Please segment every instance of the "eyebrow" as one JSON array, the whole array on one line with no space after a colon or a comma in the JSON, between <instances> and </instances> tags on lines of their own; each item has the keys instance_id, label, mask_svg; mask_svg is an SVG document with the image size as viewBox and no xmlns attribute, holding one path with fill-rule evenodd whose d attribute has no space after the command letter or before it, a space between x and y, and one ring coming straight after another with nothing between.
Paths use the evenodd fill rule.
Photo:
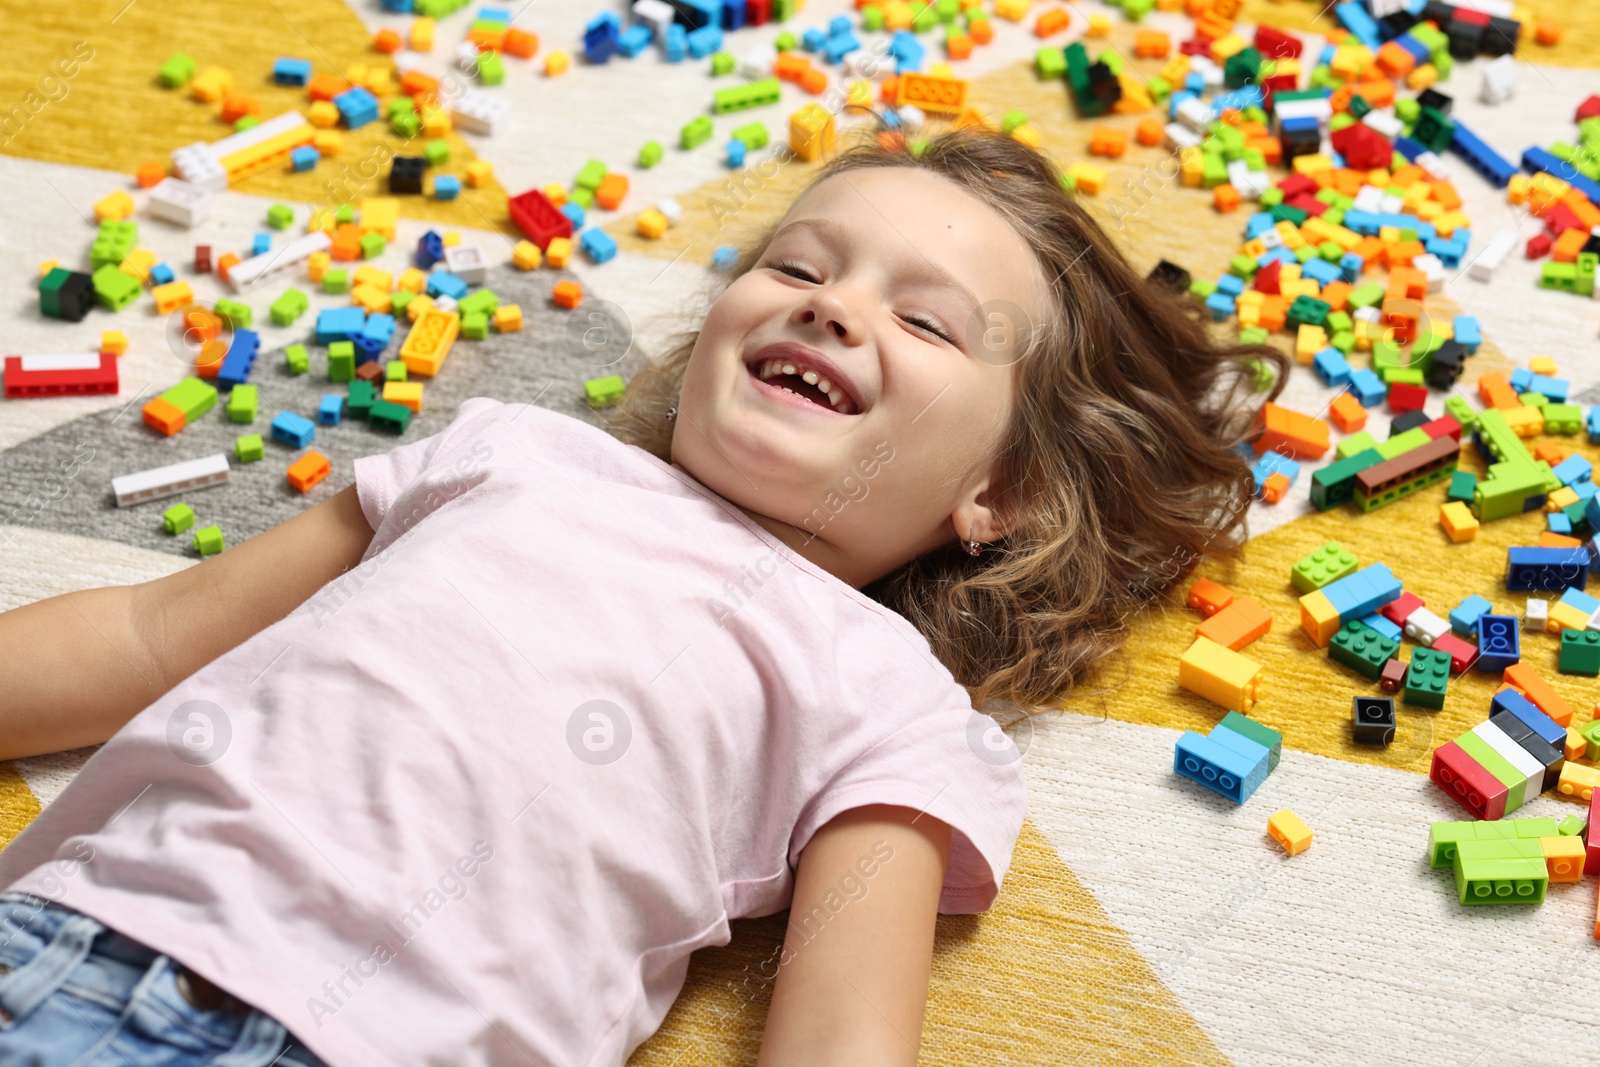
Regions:
<instances>
[{"instance_id":1,"label":"eyebrow","mask_svg":"<svg viewBox=\"0 0 1600 1067\"><path fill-rule=\"evenodd\" d=\"M916 264L907 272L913 276L953 290L966 299L973 308L982 306L973 291L946 269L930 260L912 245L912 250L916 256ZM830 237L841 242L849 240L845 226L834 219L825 217L814 217L796 220L785 225L773 234L768 246L790 230L799 229L811 230L821 237ZM898 235L909 245L910 241L902 235Z\"/></svg>"}]
</instances>

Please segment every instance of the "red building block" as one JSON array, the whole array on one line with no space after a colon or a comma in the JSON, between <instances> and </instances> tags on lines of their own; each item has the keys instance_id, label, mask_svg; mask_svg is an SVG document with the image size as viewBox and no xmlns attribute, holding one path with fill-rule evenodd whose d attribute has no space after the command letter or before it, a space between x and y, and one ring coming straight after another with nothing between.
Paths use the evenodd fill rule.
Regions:
<instances>
[{"instance_id":1,"label":"red building block","mask_svg":"<svg viewBox=\"0 0 1600 1067\"><path fill-rule=\"evenodd\" d=\"M1407 618L1416 610L1425 606L1425 602L1415 594L1403 591L1397 599L1379 608L1379 613L1396 625L1403 626Z\"/></svg>"},{"instance_id":2,"label":"red building block","mask_svg":"<svg viewBox=\"0 0 1600 1067\"><path fill-rule=\"evenodd\" d=\"M1263 25L1258 27L1253 44L1263 56L1273 58L1300 57L1303 47L1298 38L1271 27Z\"/></svg>"},{"instance_id":3,"label":"red building block","mask_svg":"<svg viewBox=\"0 0 1600 1067\"><path fill-rule=\"evenodd\" d=\"M1527 259L1537 259L1549 254L1553 243L1552 237L1547 232L1541 232L1530 238L1527 243L1525 253Z\"/></svg>"},{"instance_id":4,"label":"red building block","mask_svg":"<svg viewBox=\"0 0 1600 1067\"><path fill-rule=\"evenodd\" d=\"M1280 283L1281 261L1274 259L1256 272L1252 284L1256 290L1264 293L1277 294L1281 292Z\"/></svg>"},{"instance_id":5,"label":"red building block","mask_svg":"<svg viewBox=\"0 0 1600 1067\"><path fill-rule=\"evenodd\" d=\"M1428 391L1426 386L1400 382L1396 382L1390 385L1388 396L1388 404L1391 411L1398 413L1422 409L1427 399Z\"/></svg>"},{"instance_id":6,"label":"red building block","mask_svg":"<svg viewBox=\"0 0 1600 1067\"><path fill-rule=\"evenodd\" d=\"M1504 815L1509 792L1508 787L1483 768L1452 740L1434 750L1429 777L1476 818L1489 820L1498 819Z\"/></svg>"},{"instance_id":7,"label":"red building block","mask_svg":"<svg viewBox=\"0 0 1600 1067\"><path fill-rule=\"evenodd\" d=\"M5 356L4 361L4 397L11 399L75 395L116 394L119 389L118 362L114 352L75 354L64 356Z\"/></svg>"},{"instance_id":8,"label":"red building block","mask_svg":"<svg viewBox=\"0 0 1600 1067\"><path fill-rule=\"evenodd\" d=\"M747 0L746 17L746 25L760 26L771 20L771 14L772 0Z\"/></svg>"},{"instance_id":9,"label":"red building block","mask_svg":"<svg viewBox=\"0 0 1600 1067\"><path fill-rule=\"evenodd\" d=\"M1451 415L1444 415L1422 425L1421 429L1433 440L1443 436L1450 436L1459 444L1462 432L1462 428L1459 422Z\"/></svg>"},{"instance_id":10,"label":"red building block","mask_svg":"<svg viewBox=\"0 0 1600 1067\"><path fill-rule=\"evenodd\" d=\"M542 250L546 249L552 239L559 237L570 238L573 232L571 219L555 207L546 195L539 189L533 189L508 200L508 209L512 220L527 237Z\"/></svg>"},{"instance_id":11,"label":"red building block","mask_svg":"<svg viewBox=\"0 0 1600 1067\"><path fill-rule=\"evenodd\" d=\"M1586 829L1586 854L1584 874L1600 873L1600 828L1592 831ZM1588 827L1597 827L1597 820L1600 820L1600 790L1597 790L1591 797L1588 821Z\"/></svg>"},{"instance_id":12,"label":"red building block","mask_svg":"<svg viewBox=\"0 0 1600 1067\"><path fill-rule=\"evenodd\" d=\"M1458 674L1468 670L1478 657L1479 651L1477 646L1466 641L1452 633L1442 635L1434 640L1432 648L1450 655L1452 672Z\"/></svg>"},{"instance_id":13,"label":"red building block","mask_svg":"<svg viewBox=\"0 0 1600 1067\"><path fill-rule=\"evenodd\" d=\"M1579 122L1592 117L1600 116L1600 95L1591 95L1579 105L1576 111L1574 121Z\"/></svg>"}]
</instances>

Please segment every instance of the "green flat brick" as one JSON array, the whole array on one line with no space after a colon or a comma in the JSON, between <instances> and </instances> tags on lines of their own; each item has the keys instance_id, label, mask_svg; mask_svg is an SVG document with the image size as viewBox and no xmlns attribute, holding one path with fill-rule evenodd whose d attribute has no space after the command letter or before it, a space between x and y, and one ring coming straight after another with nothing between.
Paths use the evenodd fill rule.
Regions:
<instances>
[{"instance_id":1,"label":"green flat brick","mask_svg":"<svg viewBox=\"0 0 1600 1067\"><path fill-rule=\"evenodd\" d=\"M1477 735L1467 731L1452 740L1484 769L1508 788L1508 794L1505 811L1507 815L1523 805L1527 779L1515 768Z\"/></svg>"},{"instance_id":2,"label":"green flat brick","mask_svg":"<svg viewBox=\"0 0 1600 1067\"><path fill-rule=\"evenodd\" d=\"M184 412L187 424L192 424L215 407L218 395L216 388L209 383L197 377L191 376L181 381L161 394L161 398Z\"/></svg>"},{"instance_id":3,"label":"green flat brick","mask_svg":"<svg viewBox=\"0 0 1600 1067\"><path fill-rule=\"evenodd\" d=\"M1359 567L1355 556L1336 542L1329 541L1294 564L1291 571L1291 584L1302 593L1310 593L1355 571Z\"/></svg>"},{"instance_id":4,"label":"green flat brick","mask_svg":"<svg viewBox=\"0 0 1600 1067\"><path fill-rule=\"evenodd\" d=\"M720 90L713 94L713 112L719 114L777 103L780 98L780 82L775 76Z\"/></svg>"},{"instance_id":5,"label":"green flat brick","mask_svg":"<svg viewBox=\"0 0 1600 1067\"><path fill-rule=\"evenodd\" d=\"M405 406L385 401L379 400L374 402L368 412L369 423L375 427L402 435L408 427L412 416L411 410Z\"/></svg>"},{"instance_id":6,"label":"green flat brick","mask_svg":"<svg viewBox=\"0 0 1600 1067\"><path fill-rule=\"evenodd\" d=\"M1334 634L1328 646L1330 658L1346 665L1372 680L1377 680L1386 661L1394 656L1398 649L1398 642L1390 639L1358 621L1352 619Z\"/></svg>"},{"instance_id":7,"label":"green flat brick","mask_svg":"<svg viewBox=\"0 0 1600 1067\"><path fill-rule=\"evenodd\" d=\"M195 522L195 514L191 506L184 502L180 502L163 511L163 527L166 533L174 535L184 532L193 526Z\"/></svg>"},{"instance_id":8,"label":"green flat brick","mask_svg":"<svg viewBox=\"0 0 1600 1067\"><path fill-rule=\"evenodd\" d=\"M1561 633L1559 672L1592 675L1600 675L1600 632L1564 628Z\"/></svg>"},{"instance_id":9,"label":"green flat brick","mask_svg":"<svg viewBox=\"0 0 1600 1067\"><path fill-rule=\"evenodd\" d=\"M1543 902L1548 884L1548 870L1543 860L1530 858L1461 860L1459 856L1455 866L1455 877L1459 902L1463 905L1514 904L1539 904Z\"/></svg>"},{"instance_id":10,"label":"green flat brick","mask_svg":"<svg viewBox=\"0 0 1600 1067\"><path fill-rule=\"evenodd\" d=\"M1433 439L1420 427L1416 427L1372 446L1384 460L1394 459L1398 456L1429 443Z\"/></svg>"},{"instance_id":11,"label":"green flat brick","mask_svg":"<svg viewBox=\"0 0 1600 1067\"><path fill-rule=\"evenodd\" d=\"M119 311L135 300L141 292L141 284L137 279L108 263L95 270L92 276L93 289L99 303L110 310Z\"/></svg>"},{"instance_id":12,"label":"green flat brick","mask_svg":"<svg viewBox=\"0 0 1600 1067\"><path fill-rule=\"evenodd\" d=\"M1569 815L1562 819L1558 827L1558 835L1563 836L1579 836L1586 827L1586 821L1581 817L1574 815Z\"/></svg>"},{"instance_id":13,"label":"green flat brick","mask_svg":"<svg viewBox=\"0 0 1600 1067\"><path fill-rule=\"evenodd\" d=\"M1335 447L1336 456L1341 459L1346 459L1368 449L1376 449L1379 443L1370 431L1364 429L1342 439Z\"/></svg>"},{"instance_id":14,"label":"green flat brick","mask_svg":"<svg viewBox=\"0 0 1600 1067\"><path fill-rule=\"evenodd\" d=\"M1217 725L1231 730L1269 750L1269 772L1277 767L1281 756L1282 742L1282 734L1235 711L1229 711Z\"/></svg>"},{"instance_id":15,"label":"green flat brick","mask_svg":"<svg viewBox=\"0 0 1600 1067\"><path fill-rule=\"evenodd\" d=\"M1407 669L1403 693L1403 701L1406 705L1419 706L1439 710L1444 704L1449 677L1451 658L1448 653L1428 648L1418 647L1413 650Z\"/></svg>"},{"instance_id":16,"label":"green flat brick","mask_svg":"<svg viewBox=\"0 0 1600 1067\"><path fill-rule=\"evenodd\" d=\"M264 457L264 447L261 435L256 434L238 436L235 443L235 454L240 461L245 463L257 461Z\"/></svg>"},{"instance_id":17,"label":"green flat brick","mask_svg":"<svg viewBox=\"0 0 1600 1067\"><path fill-rule=\"evenodd\" d=\"M250 384L241 384L233 387L226 404L226 411L230 421L236 423L250 423L255 421L258 405L258 387Z\"/></svg>"},{"instance_id":18,"label":"green flat brick","mask_svg":"<svg viewBox=\"0 0 1600 1067\"><path fill-rule=\"evenodd\" d=\"M585 381L585 398L590 407L597 408L611 405L621 398L625 389L625 382L619 374Z\"/></svg>"}]
</instances>

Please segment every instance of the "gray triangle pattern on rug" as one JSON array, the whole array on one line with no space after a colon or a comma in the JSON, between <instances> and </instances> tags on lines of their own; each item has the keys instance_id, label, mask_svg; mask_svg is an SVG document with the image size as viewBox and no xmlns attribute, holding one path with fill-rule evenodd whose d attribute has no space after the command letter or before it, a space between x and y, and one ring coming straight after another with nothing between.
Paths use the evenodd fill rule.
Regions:
<instances>
[{"instance_id":1,"label":"gray triangle pattern on rug","mask_svg":"<svg viewBox=\"0 0 1600 1067\"><path fill-rule=\"evenodd\" d=\"M352 483L353 460L432 435L450 424L460 403L475 396L538 404L600 426L604 417L585 403L584 381L619 373L627 381L645 362L625 314L616 306L587 294L577 310L557 308L549 296L555 283L575 276L550 270L523 272L504 266L491 269L486 284L503 304L519 304L525 322L520 332L491 333L482 342L458 338L437 377L415 379L425 383L423 406L400 437L347 416L336 426L317 425L311 447L329 458L333 473L304 495L287 484L286 468L305 451L271 439L270 422L279 411L292 411L315 422L323 395L346 395L346 384L328 382L326 348L309 340L317 308L305 313L311 369L299 376L289 374L283 348L260 352L249 380L259 388L258 416L251 424L229 422L223 393L212 410L169 439L143 422L140 409L157 392L125 397L127 404L67 422L0 453L0 524L73 533L198 558L191 531L173 537L163 530L162 512L181 499L196 511L196 528L217 524L231 547L294 516ZM218 453L226 453L231 467L229 483L119 509L111 488L112 478ZM260 460L242 464L234 453L236 438L260 433L267 454ZM396 360L408 326L401 323L383 358Z\"/></svg>"}]
</instances>

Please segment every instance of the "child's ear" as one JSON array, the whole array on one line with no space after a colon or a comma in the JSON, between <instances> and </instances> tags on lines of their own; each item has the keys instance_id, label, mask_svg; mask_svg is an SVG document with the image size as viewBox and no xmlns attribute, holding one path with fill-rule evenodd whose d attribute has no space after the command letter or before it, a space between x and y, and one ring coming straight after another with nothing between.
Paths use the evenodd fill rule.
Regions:
<instances>
[{"instance_id":1,"label":"child's ear","mask_svg":"<svg viewBox=\"0 0 1600 1067\"><path fill-rule=\"evenodd\" d=\"M1008 519L1000 507L1002 495L996 485L987 482L980 486L970 499L960 503L952 514L952 526L956 536L962 542L973 540L986 544L999 540L1009 532Z\"/></svg>"}]
</instances>

